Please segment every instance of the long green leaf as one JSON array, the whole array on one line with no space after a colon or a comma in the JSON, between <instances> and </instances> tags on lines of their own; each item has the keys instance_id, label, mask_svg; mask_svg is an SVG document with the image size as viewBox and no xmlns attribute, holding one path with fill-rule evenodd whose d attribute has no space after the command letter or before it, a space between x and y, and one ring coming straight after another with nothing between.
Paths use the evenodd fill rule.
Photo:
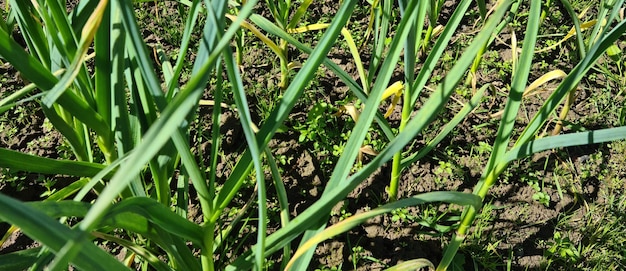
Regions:
<instances>
[{"instance_id":1,"label":"long green leaf","mask_svg":"<svg viewBox=\"0 0 626 271\"><path fill-rule=\"evenodd\" d=\"M138 244L128 240L116 237L112 235L101 233L94 233L94 236L108 241L113 242L126 248L147 261L152 267L158 271L169 271L172 269L168 265L161 261L156 255L146 248Z\"/></svg>"},{"instance_id":2,"label":"long green leaf","mask_svg":"<svg viewBox=\"0 0 626 271\"><path fill-rule=\"evenodd\" d=\"M511 149L504 155L502 163L506 163L529 156L532 154L542 151L553 149L566 147L588 145L626 139L626 126L611 128L597 130L553 136L533 140L523 144L517 145Z\"/></svg>"},{"instance_id":3,"label":"long green leaf","mask_svg":"<svg viewBox=\"0 0 626 271\"><path fill-rule=\"evenodd\" d=\"M80 234L55 220L38 210L30 206L0 194L0 207L3 211L0 214L0 219L18 227L28 236L40 242L51 249L56 252L60 251L65 243L69 240L75 240L81 248L77 253L77 257L70 261L78 267L85 270L131 270L123 265L112 256L98 247L86 238L79 238Z\"/></svg>"},{"instance_id":4,"label":"long green leaf","mask_svg":"<svg viewBox=\"0 0 626 271\"><path fill-rule=\"evenodd\" d=\"M185 65L186 54L188 54L188 50L191 39L191 35L199 14L202 8L201 1L197 0L190 4L190 8L183 32L181 44L179 53L174 68L174 72L172 76L172 81L168 82L168 86L167 90L168 100L174 95L175 90L178 86L178 80L180 76L184 63Z\"/></svg>"},{"instance_id":5,"label":"long green leaf","mask_svg":"<svg viewBox=\"0 0 626 271\"><path fill-rule=\"evenodd\" d=\"M539 28L541 1L533 1L532 4L529 21L526 29L526 33L519 63L516 72L513 76L509 95L497 134L497 137L493 147L493 151L485 169L486 172L490 171L493 166L506 151L512 134L514 130L515 118L517 117L523 94L526 87L534 54L535 46L537 39L537 35Z\"/></svg>"},{"instance_id":6,"label":"long green leaf","mask_svg":"<svg viewBox=\"0 0 626 271\"><path fill-rule=\"evenodd\" d=\"M50 68L50 51L48 47L48 43L44 33L44 30L31 14L35 14L36 12L31 1L27 1L11 0L10 2L12 14L16 15L17 22L28 47L33 54L47 69ZM4 40L1 37L0 40Z\"/></svg>"},{"instance_id":7,"label":"long green leaf","mask_svg":"<svg viewBox=\"0 0 626 271\"><path fill-rule=\"evenodd\" d=\"M56 100L66 91L83 69L83 63L85 60L83 56L86 55L88 49L93 40L95 34L105 12L109 0L104 0L99 2L98 6L92 11L92 14L83 29L77 48L76 55L74 55L70 65L67 68L67 72L63 75L59 81L47 94L42 100L42 103L46 106L51 107ZM83 98L89 101L90 93L83 93ZM107 137L107 130L102 129L100 134ZM95 127L91 127L97 130L101 127Z\"/></svg>"},{"instance_id":8,"label":"long green leaf","mask_svg":"<svg viewBox=\"0 0 626 271\"><path fill-rule=\"evenodd\" d=\"M316 245L321 242L348 231L372 218L383 214L390 213L395 209L421 205L434 202L444 202L451 203L463 206L471 205L478 209L482 204L482 199L476 195L466 193L450 191L437 191L433 192L425 193L408 198L399 200L379 207L372 210L354 215L340 222L329 227L315 236L299 247L293 256L292 261L303 254L305 250Z\"/></svg>"},{"instance_id":9,"label":"long green leaf","mask_svg":"<svg viewBox=\"0 0 626 271\"><path fill-rule=\"evenodd\" d=\"M36 262L39 256L40 248L31 248L17 251L10 253L0 255L0 269L5 270L26 270Z\"/></svg>"},{"instance_id":10,"label":"long green leaf","mask_svg":"<svg viewBox=\"0 0 626 271\"><path fill-rule=\"evenodd\" d=\"M227 46L224 59L227 67L226 70L230 81L233 86L233 91L244 134L252 159L254 165L255 173L258 189L258 225L258 233L256 250L256 266L257 270L261 270L265 262L265 244L265 238L268 221L267 220L266 193L266 188L264 175L264 171L262 167L259 147L253 129L253 125L245 92L242 81L231 50Z\"/></svg>"},{"instance_id":11,"label":"long green leaf","mask_svg":"<svg viewBox=\"0 0 626 271\"><path fill-rule=\"evenodd\" d=\"M488 190L494 183L496 178L491 178L494 174L494 168L502 168L497 166L508 145L514 129L515 121L530 72L539 26L541 11L541 2L538 0L531 1L531 9L525 37L519 64L514 75L513 75L509 97L505 106L505 110L498 130L492 153L479 182L474 189L474 193L484 199ZM470 207L464 209L461 220L461 224L453 239L447 248L437 270L446 270L457 251L468 229L473 222L478 209Z\"/></svg>"},{"instance_id":12,"label":"long green leaf","mask_svg":"<svg viewBox=\"0 0 626 271\"><path fill-rule=\"evenodd\" d=\"M35 173L48 174L57 174L86 177L92 177L106 167L100 164L86 162L66 160L60 160L36 156L2 148L0 148L0 167ZM107 178L111 176L108 174Z\"/></svg>"},{"instance_id":13,"label":"long green leaf","mask_svg":"<svg viewBox=\"0 0 626 271\"><path fill-rule=\"evenodd\" d=\"M120 203L113 206L107 214L104 219L113 225L131 224L125 222L126 215L130 213L136 214L148 220L174 235L179 236L187 240L192 241L198 245L202 245L202 238L204 234L201 227L179 216L168 208L159 203L153 199L142 197L135 197L122 200Z\"/></svg>"},{"instance_id":14,"label":"long green leaf","mask_svg":"<svg viewBox=\"0 0 626 271\"><path fill-rule=\"evenodd\" d=\"M45 89L49 89L53 87L58 80L56 78L45 66L34 57L25 52L23 48L16 42L10 36L7 32L0 28L0 57L11 63L16 70L20 71L22 76L39 87Z\"/></svg>"},{"instance_id":15,"label":"long green leaf","mask_svg":"<svg viewBox=\"0 0 626 271\"><path fill-rule=\"evenodd\" d=\"M465 16L465 14L472 1L470 0L461 0L451 16L439 37L432 48L428 53L428 55L415 80L414 88L408 91L411 93L410 104L415 104L420 95L422 90L427 83L438 63L443 53L449 44L451 39ZM453 74L449 72L448 75Z\"/></svg>"},{"instance_id":16,"label":"long green leaf","mask_svg":"<svg viewBox=\"0 0 626 271\"><path fill-rule=\"evenodd\" d=\"M152 199L141 197L135 197L122 200L120 203L114 205L106 215L100 227L110 227L122 228L142 234L150 233L150 222L173 234L201 246L203 233L201 227L177 215L166 207ZM70 217L84 217L92 206L91 203L75 201L39 201L25 203L25 205L51 218ZM10 222L10 220L4 217L0 217L0 221L5 222Z\"/></svg>"}]
</instances>

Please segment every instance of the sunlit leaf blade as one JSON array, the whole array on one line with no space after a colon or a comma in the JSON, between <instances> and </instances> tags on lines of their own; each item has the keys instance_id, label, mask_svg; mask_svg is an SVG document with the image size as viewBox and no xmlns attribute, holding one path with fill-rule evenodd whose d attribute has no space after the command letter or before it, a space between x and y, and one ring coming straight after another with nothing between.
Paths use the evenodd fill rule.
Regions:
<instances>
[{"instance_id":1,"label":"sunlit leaf blade","mask_svg":"<svg viewBox=\"0 0 626 271\"><path fill-rule=\"evenodd\" d=\"M55 192L46 199L48 201L58 201L63 200L68 198L72 195L76 193L82 188L89 183L90 178L80 178L80 179L62 188Z\"/></svg>"},{"instance_id":2,"label":"sunlit leaf blade","mask_svg":"<svg viewBox=\"0 0 626 271\"><path fill-rule=\"evenodd\" d=\"M502 163L506 163L526 157L534 153L547 150L566 147L595 144L619 140L626 139L626 126L610 128L605 129L574 133L568 134L564 134L542 138L530 141L526 143L517 145L505 153Z\"/></svg>"},{"instance_id":3,"label":"sunlit leaf blade","mask_svg":"<svg viewBox=\"0 0 626 271\"><path fill-rule=\"evenodd\" d=\"M540 3L534 0L532 7L533 11L529 20L519 63L517 68L517 72L513 75L509 96L506 104L501 122L497 133L498 135L493 147L493 151L485 169L485 173L489 171L498 160L501 155L505 152L514 129L515 121L527 83L534 54L534 49L537 39L537 35L539 28Z\"/></svg>"},{"instance_id":4,"label":"sunlit leaf blade","mask_svg":"<svg viewBox=\"0 0 626 271\"><path fill-rule=\"evenodd\" d=\"M201 246L203 233L201 227L179 216L161 204L150 198L138 197L132 197L114 205L106 216L100 227L111 226L127 229L139 233L150 233L150 222L178 236ZM39 201L37 202L29 202L24 204L37 211L42 213L51 218L70 217L84 217L91 207L91 203L75 201ZM1 218L3 222L6 222L5 218Z\"/></svg>"},{"instance_id":5,"label":"sunlit leaf blade","mask_svg":"<svg viewBox=\"0 0 626 271\"><path fill-rule=\"evenodd\" d=\"M299 22L300 22L301 18L305 15L307 10L313 1L314 0L305 0L300 3L300 5L294 14L286 27L288 29L296 27Z\"/></svg>"},{"instance_id":6,"label":"sunlit leaf blade","mask_svg":"<svg viewBox=\"0 0 626 271\"><path fill-rule=\"evenodd\" d=\"M21 75L26 79L41 88L46 89L52 88L58 80L56 78L50 71L35 58L24 51L22 47L10 37L9 33L6 32L0 28L0 56L7 61L12 64L15 69L21 72Z\"/></svg>"},{"instance_id":7,"label":"sunlit leaf blade","mask_svg":"<svg viewBox=\"0 0 626 271\"><path fill-rule=\"evenodd\" d=\"M411 93L410 102L411 104L415 104L422 90L427 83L440 59L458 27L465 16L465 14L472 1L470 0L461 0L452 14L446 26L435 43L432 49L428 51L428 56L424 62L424 66L420 68L419 72L415 79L415 83L409 93ZM447 75L453 75L450 71Z\"/></svg>"},{"instance_id":8,"label":"sunlit leaf blade","mask_svg":"<svg viewBox=\"0 0 626 271\"><path fill-rule=\"evenodd\" d=\"M266 189L265 180L261 163L260 151L253 128L254 126L250 113L246 96L242 81L237 68L230 48L226 48L225 61L227 68L228 77L233 85L233 91L237 107L246 140L253 162L258 189L258 225L257 250L255 255L257 255L256 264L257 269L262 269L265 261L265 239L267 224Z\"/></svg>"},{"instance_id":9,"label":"sunlit leaf blade","mask_svg":"<svg viewBox=\"0 0 626 271\"><path fill-rule=\"evenodd\" d=\"M67 71L53 88L49 90L49 91L42 101L43 104L49 107L60 97L63 92L67 90L81 70L85 55L91 44L96 33L96 31L102 19L103 15L108 3L108 0L101 0L93 11L82 31L76 54L73 59L71 65L67 67Z\"/></svg>"},{"instance_id":10,"label":"sunlit leaf blade","mask_svg":"<svg viewBox=\"0 0 626 271\"><path fill-rule=\"evenodd\" d=\"M44 33L44 30L36 19L36 17L30 15L37 13L33 6L32 1L20 1L10 0L11 9L17 18L17 23L22 31L22 35L30 51L33 52L33 56L39 60L46 68L50 68L50 52L48 46L48 41ZM0 40L4 40L1 37Z\"/></svg>"},{"instance_id":11,"label":"sunlit leaf blade","mask_svg":"<svg viewBox=\"0 0 626 271\"><path fill-rule=\"evenodd\" d=\"M107 234L96 232L92 234L98 238L105 240L110 241L122 246L136 254L147 261L152 267L159 271L169 271L172 269L168 265L160 260L156 255L146 248L140 245L130 241Z\"/></svg>"}]
</instances>

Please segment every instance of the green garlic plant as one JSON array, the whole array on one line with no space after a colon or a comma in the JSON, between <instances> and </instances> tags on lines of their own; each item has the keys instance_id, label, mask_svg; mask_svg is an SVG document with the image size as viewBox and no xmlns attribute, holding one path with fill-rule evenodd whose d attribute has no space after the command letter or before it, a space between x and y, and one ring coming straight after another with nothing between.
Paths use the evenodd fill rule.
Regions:
<instances>
[{"instance_id":1,"label":"green garlic plant","mask_svg":"<svg viewBox=\"0 0 626 271\"><path fill-rule=\"evenodd\" d=\"M359 1L343 0L329 25L320 28L324 33L311 49L294 38L283 25L290 1L279 1L272 11L284 21L273 22L254 12L255 0L234 4L227 0L179 1L188 11L176 62L170 62L160 45L155 47L160 65L156 65L141 34L131 1L82 0L68 12L65 0L37 1L10 0L7 18L0 19L0 59L10 64L32 83L0 100L0 113L22 103L37 101L55 129L61 133L74 152L75 159L51 159L0 148L0 167L43 174L75 176L75 182L53 193L44 201L23 203L0 193L0 220L11 224L44 246L0 255L0 268L66 270L69 265L86 270L131 270L135 257L141 269L172 270L263 270L269 257L282 252L282 269L307 270L318 243L364 223L369 218L412 206L441 202L465 207L461 221L437 268L447 269L468 232L487 193L510 162L540 151L568 146L591 144L626 138L626 128L622 127L537 138L538 132L565 96L571 92L603 53L626 32L626 23L616 18L623 1L606 1L600 14L607 22L587 42L584 58L568 74L514 143L509 145L522 95L527 85L540 23L541 0L531 1L521 55L517 56L506 105L490 159L473 193L450 191L430 192L398 198L397 189L401 171L425 156L478 105L489 84L482 85L436 136L418 150L404 154L415 138L437 118L480 54L490 44L519 5L519 1L499 0L487 14L484 2L479 1L484 24L435 88L429 92L423 91L440 59L471 3L467 0L461 1L432 46L421 46L427 10L438 10L440 1L399 1L399 21L391 38L388 16L393 7L390 1L383 1L379 21L373 29L376 45L372 49L374 57L367 74L360 72L361 85L326 56L338 42ZM268 145L300 100L307 86L322 65L335 74L364 105L319 199L295 217L290 217L288 197L276 162ZM309 56L285 87L283 95L259 129L253 124L240 71L230 46L243 26L252 24ZM246 148L225 180L217 183L217 163L220 151L220 106L213 107L211 147L207 163L197 163L198 157L190 148L191 123L199 118L196 108L207 88L219 106L230 92L245 136ZM232 225L222 219L226 208L239 197L242 187L252 177L256 183L256 240L253 246L235 259L227 260L216 252L229 245L224 241L232 232ZM351 216L327 228L332 208L377 170L391 161L393 170L389 190L391 202L369 211ZM405 75L400 128L395 134L379 110L395 69L401 65ZM370 162L351 172L367 134L376 124L389 142ZM264 165L269 167L280 205L279 229L268 234L267 227L271 222L266 209L268 187L264 174ZM106 240L128 249L127 258L121 261L97 246L98 240ZM200 224L188 220L190 190L193 185L203 218ZM407 259L389 270L411 267L434 267L428 259ZM188 82L180 84L184 63L191 54L195 56ZM416 74L418 49L431 48ZM200 39L194 44L191 31L202 21ZM23 48L12 36L17 28L28 48ZM97 198L90 203L83 199L92 190ZM135 239L127 240L115 234L121 231ZM302 242L291 250L291 244L296 238Z\"/></svg>"}]
</instances>

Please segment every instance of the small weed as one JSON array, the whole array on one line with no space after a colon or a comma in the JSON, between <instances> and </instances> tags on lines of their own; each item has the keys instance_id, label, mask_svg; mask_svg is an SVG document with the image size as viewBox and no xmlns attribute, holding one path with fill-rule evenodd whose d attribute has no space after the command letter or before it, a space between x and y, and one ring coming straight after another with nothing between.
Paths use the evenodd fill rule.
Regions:
<instances>
[{"instance_id":1,"label":"small weed","mask_svg":"<svg viewBox=\"0 0 626 271\"><path fill-rule=\"evenodd\" d=\"M356 247L352 247L352 260L353 268L356 269L358 265L358 263L362 258L365 251L365 249L361 246L354 246Z\"/></svg>"},{"instance_id":2,"label":"small weed","mask_svg":"<svg viewBox=\"0 0 626 271\"><path fill-rule=\"evenodd\" d=\"M300 142L309 141L315 141L319 138L323 138L327 127L327 123L326 114L328 114L331 108L329 104L325 102L319 102L314 105L312 109L308 112L306 122L302 124L300 123L295 126L296 131L300 132L299 140Z\"/></svg>"},{"instance_id":3,"label":"small weed","mask_svg":"<svg viewBox=\"0 0 626 271\"><path fill-rule=\"evenodd\" d=\"M401 209L396 209L391 212L392 216L391 221L395 222L399 221L403 223L412 222L415 220L415 217L410 214L408 209L406 208L399 208Z\"/></svg>"},{"instance_id":4,"label":"small weed","mask_svg":"<svg viewBox=\"0 0 626 271\"><path fill-rule=\"evenodd\" d=\"M281 165L286 165L292 162L293 158L293 157L288 156L284 154L282 154L275 157L276 161Z\"/></svg>"},{"instance_id":5,"label":"small weed","mask_svg":"<svg viewBox=\"0 0 626 271\"><path fill-rule=\"evenodd\" d=\"M551 199L549 194L544 191L544 184L542 180L540 184L538 173L534 172L529 173L521 176L520 180L526 183L535 190L535 192L532 197L532 199L548 207Z\"/></svg>"},{"instance_id":6,"label":"small weed","mask_svg":"<svg viewBox=\"0 0 626 271\"><path fill-rule=\"evenodd\" d=\"M555 262L560 262L564 263L568 265L575 265L581 258L580 252L577 247L570 239L568 236L563 236L562 232L554 232L553 241L547 242L548 249L545 251L544 255L548 260L546 270Z\"/></svg>"},{"instance_id":7,"label":"small weed","mask_svg":"<svg viewBox=\"0 0 626 271\"><path fill-rule=\"evenodd\" d=\"M11 169L5 168L0 168L0 181L1 179L3 184L4 183L8 184L12 187L18 192L24 190L26 187L26 183L27 177L25 174L18 172L12 171Z\"/></svg>"},{"instance_id":8,"label":"small weed","mask_svg":"<svg viewBox=\"0 0 626 271\"><path fill-rule=\"evenodd\" d=\"M327 157L331 152L333 156L339 156L343 151L342 145L335 143L339 138L343 139L349 137L349 133L343 133L336 128L337 124L336 118L332 114L337 111L333 106L325 102L319 102L314 104L311 110L307 113L307 117L304 123L299 122L294 124L293 127L300 135L298 139L300 143L311 143L313 146L313 151L323 157ZM322 161L322 163L327 163L331 161Z\"/></svg>"},{"instance_id":9,"label":"small weed","mask_svg":"<svg viewBox=\"0 0 626 271\"><path fill-rule=\"evenodd\" d=\"M533 195L532 198L536 201L548 207L550 203L550 197L546 192L542 191L542 189L539 185L538 183L534 182L529 185L536 191Z\"/></svg>"},{"instance_id":10,"label":"small weed","mask_svg":"<svg viewBox=\"0 0 626 271\"><path fill-rule=\"evenodd\" d=\"M490 203L484 206L476 222L476 226L472 232L471 241L461 249L470 256L475 270L499 270L502 266L502 255L500 255L497 249L501 241L496 238L491 232L494 219L494 210L496 207Z\"/></svg>"},{"instance_id":11,"label":"small weed","mask_svg":"<svg viewBox=\"0 0 626 271\"><path fill-rule=\"evenodd\" d=\"M47 178L44 178L44 177L40 175L38 179L38 182L42 183L44 187L46 190L39 196L42 198L46 198L56 192L56 188L54 188L55 183L56 185L56 180Z\"/></svg>"},{"instance_id":12,"label":"small weed","mask_svg":"<svg viewBox=\"0 0 626 271\"><path fill-rule=\"evenodd\" d=\"M353 270L357 270L357 269L359 265L363 265L363 260L367 261L380 264L384 266L386 266L386 264L382 261L372 256L371 255L370 257L371 253L357 243L357 245L351 247L351 252L350 259L352 263L353 269Z\"/></svg>"},{"instance_id":13,"label":"small weed","mask_svg":"<svg viewBox=\"0 0 626 271\"><path fill-rule=\"evenodd\" d=\"M438 162L439 166L435 168L434 173L436 175L435 179L435 183L439 185L442 185L451 178L453 177L453 172L454 166L451 162L447 161L440 161Z\"/></svg>"},{"instance_id":14,"label":"small weed","mask_svg":"<svg viewBox=\"0 0 626 271\"><path fill-rule=\"evenodd\" d=\"M476 149L480 155L488 154L492 152L493 149L491 144L490 144L483 141L479 142L477 147L476 148Z\"/></svg>"},{"instance_id":15,"label":"small weed","mask_svg":"<svg viewBox=\"0 0 626 271\"><path fill-rule=\"evenodd\" d=\"M413 217L414 220L424 227L429 228L435 231L434 235L440 235L448 232L457 228L459 219L458 215L460 211L452 209L447 210L446 212L442 212L438 210L435 206L430 205L426 205L417 215Z\"/></svg>"},{"instance_id":16,"label":"small weed","mask_svg":"<svg viewBox=\"0 0 626 271\"><path fill-rule=\"evenodd\" d=\"M317 267L319 268L314 269L316 270L314 271L338 271L342 270L342 267L340 266L336 266L330 267L322 265L321 265Z\"/></svg>"}]
</instances>

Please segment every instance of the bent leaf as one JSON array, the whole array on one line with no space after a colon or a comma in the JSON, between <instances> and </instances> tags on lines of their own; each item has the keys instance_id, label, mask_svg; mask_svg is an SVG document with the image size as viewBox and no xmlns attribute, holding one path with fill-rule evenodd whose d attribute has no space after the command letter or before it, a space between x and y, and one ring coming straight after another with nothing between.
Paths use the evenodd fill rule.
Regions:
<instances>
[{"instance_id":1,"label":"bent leaf","mask_svg":"<svg viewBox=\"0 0 626 271\"><path fill-rule=\"evenodd\" d=\"M77 252L77 256L71 262L83 270L130 270L106 252L95 245L85 236L81 236L79 232L73 230L55 220L44 213L24 203L18 201L0 193L0 208L3 210L0 213L0 219L22 229L23 232L32 239L37 240L55 252L59 252L67 241L74 240L81 249Z\"/></svg>"},{"instance_id":2,"label":"bent leaf","mask_svg":"<svg viewBox=\"0 0 626 271\"><path fill-rule=\"evenodd\" d=\"M90 177L95 175L106 167L100 164L86 162L66 160L60 160L36 156L2 148L0 148L0 167L3 168L34 173L47 174L56 174L86 177ZM111 176L108 174L107 178Z\"/></svg>"},{"instance_id":3,"label":"bent leaf","mask_svg":"<svg viewBox=\"0 0 626 271\"><path fill-rule=\"evenodd\" d=\"M287 265L286 270L290 269L293 263L299 257L310 248L323 241L345 232L365 222L369 219L382 214L389 213L396 209L401 208L420 205L432 202L443 202L452 203L464 206L471 205L475 208L479 209L482 204L481 198L476 195L459 192L446 191L446 192L437 191L418 195L413 197L396 201L364 213L357 214L346 219L326 229L314 236L305 243L301 245Z\"/></svg>"}]
</instances>

